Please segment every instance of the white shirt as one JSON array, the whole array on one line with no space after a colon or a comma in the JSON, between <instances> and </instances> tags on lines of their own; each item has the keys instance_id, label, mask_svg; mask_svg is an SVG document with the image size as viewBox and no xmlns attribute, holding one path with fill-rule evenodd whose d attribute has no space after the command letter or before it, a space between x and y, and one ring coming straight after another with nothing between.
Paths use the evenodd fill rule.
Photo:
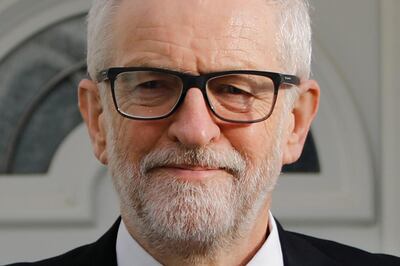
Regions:
<instances>
[{"instance_id":1,"label":"white shirt","mask_svg":"<svg viewBox=\"0 0 400 266\"><path fill-rule=\"evenodd\" d=\"M117 236L116 248L117 260L117 266L160 266L161 264L157 261L138 244L131 236L127 230L123 220L121 220ZM276 223L271 213L269 215L269 235L265 242L248 264L248 266L259 266L263 265L274 266L283 266L283 257Z\"/></svg>"}]
</instances>

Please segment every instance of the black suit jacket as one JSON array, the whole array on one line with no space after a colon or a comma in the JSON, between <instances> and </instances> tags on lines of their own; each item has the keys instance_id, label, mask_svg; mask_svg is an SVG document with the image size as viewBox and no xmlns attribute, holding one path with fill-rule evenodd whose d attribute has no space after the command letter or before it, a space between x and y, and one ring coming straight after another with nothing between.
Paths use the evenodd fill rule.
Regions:
<instances>
[{"instance_id":1,"label":"black suit jacket","mask_svg":"<svg viewBox=\"0 0 400 266\"><path fill-rule=\"evenodd\" d=\"M286 231L277 223L282 249L285 266L393 266L400 266L400 258L392 256L380 254L373 254L351 247L334 242L320 239L296 233ZM120 219L118 219L107 233L94 243L77 248L69 252L59 256L45 260L33 263L22 263L12 264L12 266L110 266L117 266L116 259L116 252L115 248L117 235Z\"/></svg>"}]
</instances>

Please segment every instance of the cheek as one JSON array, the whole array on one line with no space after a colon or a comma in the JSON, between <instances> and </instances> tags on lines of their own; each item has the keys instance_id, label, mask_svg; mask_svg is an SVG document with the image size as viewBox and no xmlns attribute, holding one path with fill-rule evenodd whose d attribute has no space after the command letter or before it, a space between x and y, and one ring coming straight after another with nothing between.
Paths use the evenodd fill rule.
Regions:
<instances>
[{"instance_id":1,"label":"cheek","mask_svg":"<svg viewBox=\"0 0 400 266\"><path fill-rule=\"evenodd\" d=\"M226 138L234 148L238 150L242 154L246 155L252 164L257 167L261 164L265 163L265 160L272 159L272 156L278 156L282 157L282 142L284 142L285 136L287 133L287 124L281 119L287 119L284 117L282 106L278 104L272 115L266 121L258 123L251 124L247 126L229 129L224 132ZM282 160L282 158L273 158L275 159ZM278 154L275 152L278 151Z\"/></svg>"},{"instance_id":2,"label":"cheek","mask_svg":"<svg viewBox=\"0 0 400 266\"><path fill-rule=\"evenodd\" d=\"M116 145L118 145L118 149L119 151L127 154L129 158L133 161L138 161L146 154L154 148L160 142L163 137L165 131L164 126L160 123L155 122L151 121L142 121L130 120L124 119L120 125L115 132L116 136Z\"/></svg>"},{"instance_id":3,"label":"cheek","mask_svg":"<svg viewBox=\"0 0 400 266\"><path fill-rule=\"evenodd\" d=\"M237 150L243 155L245 155L254 166L257 166L261 163L265 161L272 149L274 136L269 128L262 123L254 124L244 128L239 128L226 132L225 136L233 147Z\"/></svg>"}]
</instances>

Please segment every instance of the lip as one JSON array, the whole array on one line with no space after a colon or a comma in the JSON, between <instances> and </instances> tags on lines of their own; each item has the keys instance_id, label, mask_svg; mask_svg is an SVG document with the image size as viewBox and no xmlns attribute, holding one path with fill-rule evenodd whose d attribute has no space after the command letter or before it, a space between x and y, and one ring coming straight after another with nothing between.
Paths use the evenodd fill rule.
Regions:
<instances>
[{"instance_id":1,"label":"lip","mask_svg":"<svg viewBox=\"0 0 400 266\"><path fill-rule=\"evenodd\" d=\"M209 178L215 177L218 176L225 175L226 173L227 172L222 169L218 168L212 168L206 167L196 166L176 165L178 166L172 165L174 166L165 166L158 168L169 175L176 177L179 179L187 181L203 181Z\"/></svg>"}]
</instances>

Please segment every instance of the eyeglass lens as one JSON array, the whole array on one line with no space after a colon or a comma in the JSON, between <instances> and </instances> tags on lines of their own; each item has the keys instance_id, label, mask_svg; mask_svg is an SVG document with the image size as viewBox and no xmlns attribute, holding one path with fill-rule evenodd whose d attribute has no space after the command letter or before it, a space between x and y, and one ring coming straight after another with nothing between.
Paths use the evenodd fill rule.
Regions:
<instances>
[{"instance_id":1,"label":"eyeglass lens","mask_svg":"<svg viewBox=\"0 0 400 266\"><path fill-rule=\"evenodd\" d=\"M250 74L228 74L209 79L206 85L206 93L209 103L213 108L213 112L223 119L239 121L251 121L264 118L270 113L274 103L274 83L271 78L263 76ZM129 116L139 118L156 118L169 114L174 108L179 101L183 91L183 83L180 77L167 73L152 71L134 71L120 73L116 78L114 85L115 100L119 111Z\"/></svg>"}]
</instances>

